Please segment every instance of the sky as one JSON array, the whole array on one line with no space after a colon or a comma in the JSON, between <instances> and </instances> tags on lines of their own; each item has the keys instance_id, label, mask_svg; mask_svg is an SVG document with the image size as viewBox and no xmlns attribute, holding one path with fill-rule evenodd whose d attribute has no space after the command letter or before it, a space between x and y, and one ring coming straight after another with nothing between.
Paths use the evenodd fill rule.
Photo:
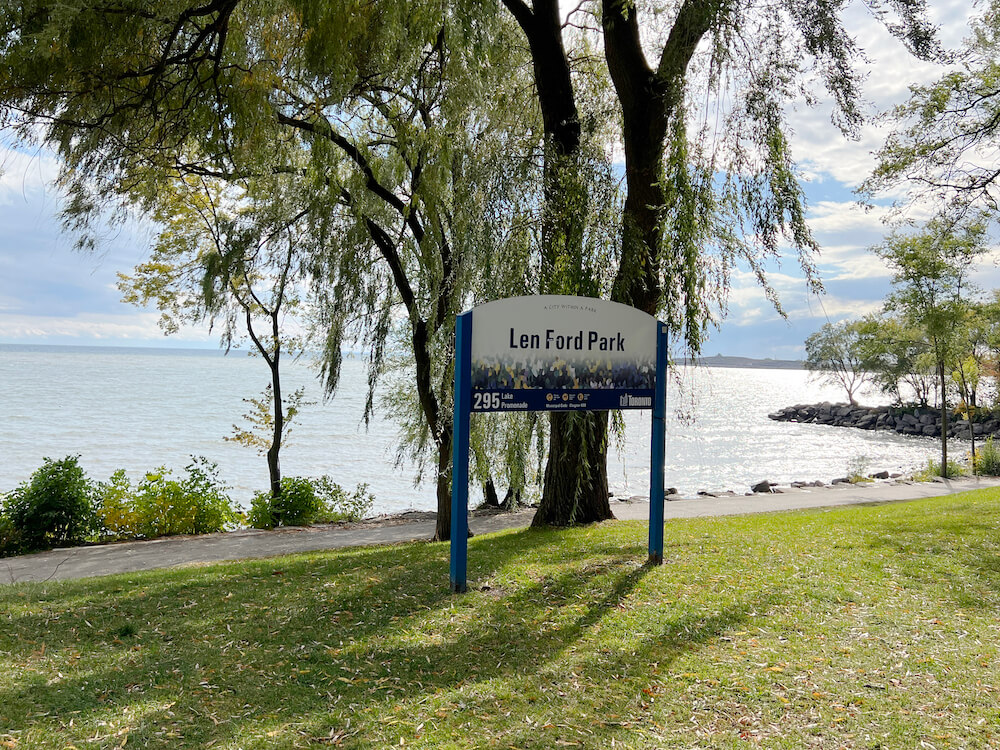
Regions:
<instances>
[{"instance_id":1,"label":"sky","mask_svg":"<svg viewBox=\"0 0 1000 750\"><path fill-rule=\"evenodd\" d=\"M791 113L793 153L803 176L810 225L823 250L817 264L826 294L810 295L795 257L789 256L769 275L787 317L783 319L766 299L750 273L738 270L733 276L726 317L712 333L702 353L778 359L801 358L804 339L826 323L855 317L877 309L890 288L890 271L867 249L882 240L889 229L884 223L892 196L886 196L873 211L858 207L854 191L874 167L873 155L888 133L886 124L867 126L858 141L846 140L830 122L830 111L821 103L816 107L799 106ZM40 344L179 347L216 347L219 340L204 327L185 329L166 338L157 326L158 312L124 304L115 285L117 272L127 272L147 257L150 237L141 231L109 234L94 255L74 251L72 237L61 230L58 218L60 197L53 183L59 168L53 157L43 152L16 152L0 147L0 344ZM854 3L847 18L869 60L865 109L874 115L906 100L909 84L930 82L942 75L941 67L916 61L879 24L871 22L861 3ZM969 0L928 0L944 46L954 49L967 34L972 5ZM1000 273L989 263L978 274L979 285L989 289L1000 287ZM912 218L923 218L921 209L913 210Z\"/></svg>"}]
</instances>

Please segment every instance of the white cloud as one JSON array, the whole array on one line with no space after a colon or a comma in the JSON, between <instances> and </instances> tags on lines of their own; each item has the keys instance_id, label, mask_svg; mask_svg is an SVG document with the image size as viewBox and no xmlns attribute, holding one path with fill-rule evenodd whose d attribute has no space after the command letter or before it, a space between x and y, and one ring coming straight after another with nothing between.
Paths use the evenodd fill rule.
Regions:
<instances>
[{"instance_id":1,"label":"white cloud","mask_svg":"<svg viewBox=\"0 0 1000 750\"><path fill-rule=\"evenodd\" d=\"M853 201L827 201L818 202L810 206L808 223L815 234L839 235L844 232L853 232L864 231L880 235L885 231L885 220L889 214L889 208L877 207L867 210Z\"/></svg>"},{"instance_id":2,"label":"white cloud","mask_svg":"<svg viewBox=\"0 0 1000 750\"><path fill-rule=\"evenodd\" d=\"M817 296L812 296L802 301L801 305L788 310L788 318L798 320L806 320L813 319L834 322L851 319L857 319L882 308L882 300L866 300L827 295Z\"/></svg>"},{"instance_id":3,"label":"white cloud","mask_svg":"<svg viewBox=\"0 0 1000 750\"><path fill-rule=\"evenodd\" d=\"M146 312L118 314L84 313L72 316L0 315L0 341L7 343L68 343L73 341L104 343L151 343L162 344L165 337L157 325L159 314ZM207 329L186 328L170 339L175 345L184 342L199 343L217 340Z\"/></svg>"},{"instance_id":4,"label":"white cloud","mask_svg":"<svg viewBox=\"0 0 1000 750\"><path fill-rule=\"evenodd\" d=\"M874 152L880 148L891 129L889 122L869 123L856 141L844 138L831 123L832 106L825 102L811 109L800 102L789 116L793 129L792 148L804 173L813 179L828 175L844 185L856 189L874 168ZM870 61L863 90L865 98L863 109L870 117L890 110L908 99L910 86L930 83L942 76L948 68L939 64L920 61L908 53L902 43L895 38L859 3L851 6L845 17L845 23ZM929 9L932 21L939 25L939 39L946 49L956 48L968 34L968 23L976 8L967 0L942 0Z\"/></svg>"},{"instance_id":5,"label":"white cloud","mask_svg":"<svg viewBox=\"0 0 1000 750\"><path fill-rule=\"evenodd\" d=\"M47 192L51 192L52 199L56 200L56 193L52 185L58 175L58 162L50 155L42 151L29 152L0 145L0 205L10 205L17 201L39 197L44 198Z\"/></svg>"}]
</instances>

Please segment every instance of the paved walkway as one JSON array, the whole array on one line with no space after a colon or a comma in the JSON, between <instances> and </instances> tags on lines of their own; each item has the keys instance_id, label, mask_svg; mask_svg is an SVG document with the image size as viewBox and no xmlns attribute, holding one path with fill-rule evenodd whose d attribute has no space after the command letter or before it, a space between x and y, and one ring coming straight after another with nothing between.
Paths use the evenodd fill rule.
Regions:
<instances>
[{"instance_id":1,"label":"paved walkway","mask_svg":"<svg viewBox=\"0 0 1000 750\"><path fill-rule=\"evenodd\" d=\"M246 530L192 537L170 537L156 540L62 549L0 560L0 583L68 579L249 558L260 558L303 552L355 546L380 545L430 539L434 530L433 513L414 513L388 521L341 526L278 529L272 531ZM734 515L859 504L895 502L943 495L1000 485L1000 478L963 478L929 483L878 483L792 490L767 495L704 497L669 501L664 505L667 519ZM475 534L529 526L533 513L532 509L514 513L470 518L470 526ZM619 520L648 520L649 505L641 502L615 502L611 507Z\"/></svg>"}]
</instances>

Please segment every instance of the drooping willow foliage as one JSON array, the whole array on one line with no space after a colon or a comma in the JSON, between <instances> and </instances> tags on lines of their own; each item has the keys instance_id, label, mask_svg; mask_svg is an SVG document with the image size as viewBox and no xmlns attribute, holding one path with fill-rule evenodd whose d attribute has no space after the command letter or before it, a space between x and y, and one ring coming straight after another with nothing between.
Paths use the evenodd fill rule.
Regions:
<instances>
[{"instance_id":1,"label":"drooping willow foliage","mask_svg":"<svg viewBox=\"0 0 1000 750\"><path fill-rule=\"evenodd\" d=\"M473 0L169 0L60 4L25 0L0 7L0 121L25 142L45 144L61 158L66 222L85 246L93 246L97 219L124 219L132 209L154 214L175 181L196 177L235 186L241 198L257 206L280 201L281 215L299 215L312 239L295 265L310 296L323 346L325 387L335 390L344 346L363 348L370 360L367 415L377 408L376 385L390 372L408 372L405 388L389 381L406 426L407 452L433 458L439 508L438 537L448 534L454 315L478 301L527 292L605 295L664 317L674 335L697 352L710 322L723 308L732 269L742 262L767 287L768 264L788 246L812 280L816 245L808 230L785 118L789 103L818 91L832 99L835 121L850 134L859 124L857 49L839 20L846 3L838 0L678 0L671 2L616 0L586 3L564 29L556 0L481 2ZM932 51L919 0L885 0L867 4L921 55ZM490 454L509 460L509 441L483 437L479 476L494 474ZM509 432L526 458L539 433L515 421ZM558 71L559 106L553 109L548 71ZM613 165L624 150L624 180ZM602 460L603 444L586 465Z\"/></svg>"}]
</instances>

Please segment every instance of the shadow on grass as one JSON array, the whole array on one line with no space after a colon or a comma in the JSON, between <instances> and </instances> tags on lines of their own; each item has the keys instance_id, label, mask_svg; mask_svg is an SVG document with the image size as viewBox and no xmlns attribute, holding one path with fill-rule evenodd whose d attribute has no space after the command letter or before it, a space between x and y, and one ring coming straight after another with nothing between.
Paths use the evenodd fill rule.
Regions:
<instances>
[{"instance_id":1,"label":"shadow on grass","mask_svg":"<svg viewBox=\"0 0 1000 750\"><path fill-rule=\"evenodd\" d=\"M563 679L567 659L591 680L610 673L624 680L640 680L650 660L666 665L681 651L742 623L759 602L731 606L710 614L691 612L642 619L642 635L626 647L603 647L577 658L574 650L601 631L609 617L631 609L630 599L651 570L638 564L646 550L638 528L624 546L579 542L579 532L527 530L472 540L469 567L477 582L492 580L488 589L457 597L448 594L447 545L424 544L301 555L290 558L217 565L203 569L135 574L86 582L69 582L4 591L0 604L7 611L0 640L0 659L8 676L0 680L0 732L35 726L55 745L126 729L135 744L228 742L252 747L249 737L276 730L282 739L260 739L270 746L307 737L325 737L333 725L391 712L395 706L436 700L463 685L529 675L532 682ZM525 746L534 740L518 731L511 744ZM363 747L362 736L343 738ZM558 566L545 563L557 554Z\"/></svg>"}]
</instances>

